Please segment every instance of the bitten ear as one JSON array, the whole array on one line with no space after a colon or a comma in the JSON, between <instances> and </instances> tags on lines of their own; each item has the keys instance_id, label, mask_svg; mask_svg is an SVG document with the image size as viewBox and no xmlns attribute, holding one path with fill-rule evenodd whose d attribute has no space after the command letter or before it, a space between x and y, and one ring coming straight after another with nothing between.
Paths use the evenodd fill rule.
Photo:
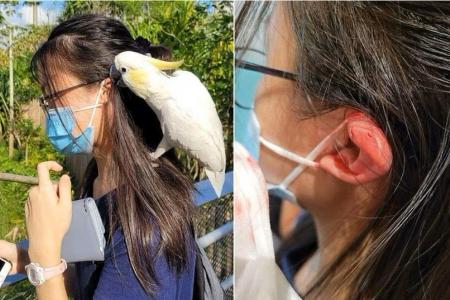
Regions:
<instances>
[{"instance_id":1,"label":"bitten ear","mask_svg":"<svg viewBox=\"0 0 450 300\"><path fill-rule=\"evenodd\" d=\"M110 93L112 86L113 83L112 82L111 78L107 77L109 78L104 79L101 94L101 98L102 96L100 103L104 103L108 102L109 93Z\"/></svg>"},{"instance_id":2,"label":"bitten ear","mask_svg":"<svg viewBox=\"0 0 450 300\"><path fill-rule=\"evenodd\" d=\"M361 112L353 111L346 115L346 126L348 138L343 147L336 152L323 156L319 162L321 168L336 177L345 182L353 184L360 184L372 181L384 175L390 170L392 163L392 152L388 141L385 135L376 122Z\"/></svg>"}]
</instances>

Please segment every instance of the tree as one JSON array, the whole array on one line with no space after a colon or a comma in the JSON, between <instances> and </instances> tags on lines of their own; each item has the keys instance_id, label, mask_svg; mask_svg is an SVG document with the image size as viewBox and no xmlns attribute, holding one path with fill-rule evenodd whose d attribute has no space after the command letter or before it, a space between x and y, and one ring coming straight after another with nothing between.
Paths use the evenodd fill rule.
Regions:
<instances>
[{"instance_id":1,"label":"tree","mask_svg":"<svg viewBox=\"0 0 450 300\"><path fill-rule=\"evenodd\" d=\"M16 27L12 48L14 58L13 62L14 76L14 115L16 121L20 121L21 115L21 106L38 97L41 93L39 85L30 77L29 67L32 55L36 51L37 47L48 35L50 28L47 26L29 26L25 27ZM8 102L9 100L9 74L8 51L6 42L0 50L0 142L11 125L8 119L10 110ZM15 137L16 144L20 143L20 134L14 131L13 133Z\"/></svg>"}]
</instances>

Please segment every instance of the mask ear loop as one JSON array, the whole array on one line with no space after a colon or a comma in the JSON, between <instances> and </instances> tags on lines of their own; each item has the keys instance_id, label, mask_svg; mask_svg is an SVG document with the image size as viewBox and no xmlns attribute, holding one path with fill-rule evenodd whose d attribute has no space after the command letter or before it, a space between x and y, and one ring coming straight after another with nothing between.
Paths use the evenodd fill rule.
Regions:
<instances>
[{"instance_id":1,"label":"mask ear loop","mask_svg":"<svg viewBox=\"0 0 450 300\"><path fill-rule=\"evenodd\" d=\"M281 147L275 144L270 142L264 138L260 136L260 140L263 145L278 155L300 164L311 167L317 167L318 163L308 159L300 156L295 153Z\"/></svg>"},{"instance_id":2,"label":"mask ear loop","mask_svg":"<svg viewBox=\"0 0 450 300\"><path fill-rule=\"evenodd\" d=\"M100 96L104 82L104 80L103 80L96 95L96 99L95 104L84 107L80 109L72 110L72 118L75 120L73 113L86 110L93 109L94 109L92 114L91 115L90 120L86 128L88 128L92 126L93 118L94 118L97 107L101 106L101 104L98 104L100 97ZM82 135L84 135L84 132L82 132Z\"/></svg>"},{"instance_id":3,"label":"mask ear loop","mask_svg":"<svg viewBox=\"0 0 450 300\"><path fill-rule=\"evenodd\" d=\"M347 123L347 120L344 120L336 129L322 140L305 158L301 158L309 162L314 162L314 165L301 164L292 170L289 174L278 186L286 189L303 171L307 166L310 166L318 168L319 167L319 163L313 161L318 157L318 155L322 152L331 144L334 142L333 138L344 128Z\"/></svg>"},{"instance_id":4,"label":"mask ear loop","mask_svg":"<svg viewBox=\"0 0 450 300\"><path fill-rule=\"evenodd\" d=\"M99 105L98 103L100 98L100 96L104 82L105 81L102 81L99 89L97 93L96 99L96 103L93 105L93 109L94 109L89 122L88 125L88 127L91 127L92 125L93 119L95 115L96 110Z\"/></svg>"}]
</instances>

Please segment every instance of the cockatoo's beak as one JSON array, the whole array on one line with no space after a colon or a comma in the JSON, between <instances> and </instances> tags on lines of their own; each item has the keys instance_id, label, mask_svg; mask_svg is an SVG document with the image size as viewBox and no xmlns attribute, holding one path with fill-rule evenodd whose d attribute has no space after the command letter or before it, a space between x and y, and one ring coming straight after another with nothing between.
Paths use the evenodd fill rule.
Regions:
<instances>
[{"instance_id":1,"label":"cockatoo's beak","mask_svg":"<svg viewBox=\"0 0 450 300\"><path fill-rule=\"evenodd\" d=\"M116 82L121 79L121 74L117 69L115 66L115 64L112 64L110 67L109 74L110 78L115 82Z\"/></svg>"},{"instance_id":2,"label":"cockatoo's beak","mask_svg":"<svg viewBox=\"0 0 450 300\"><path fill-rule=\"evenodd\" d=\"M122 87L126 87L126 86L123 81L121 77L121 73L119 72L115 66L115 64L112 64L110 68L109 73L110 77L115 84L116 82L118 86Z\"/></svg>"},{"instance_id":3,"label":"cockatoo's beak","mask_svg":"<svg viewBox=\"0 0 450 300\"><path fill-rule=\"evenodd\" d=\"M179 68L184 62L183 60L170 62L157 59L150 57L148 57L149 63L150 63L154 66L160 70L164 71L165 70L171 70Z\"/></svg>"}]
</instances>

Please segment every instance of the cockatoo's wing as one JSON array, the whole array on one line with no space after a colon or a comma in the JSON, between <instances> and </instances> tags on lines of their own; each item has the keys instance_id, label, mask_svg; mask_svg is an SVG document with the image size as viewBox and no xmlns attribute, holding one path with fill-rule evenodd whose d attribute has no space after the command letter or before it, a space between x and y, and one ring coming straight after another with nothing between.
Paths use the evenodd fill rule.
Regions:
<instances>
[{"instance_id":1,"label":"cockatoo's wing","mask_svg":"<svg viewBox=\"0 0 450 300\"><path fill-rule=\"evenodd\" d=\"M176 101L179 108L209 127L212 126L216 130L222 130L222 125L217 113L215 104L207 89L193 73L181 70L177 70L172 75L169 82L171 86L171 96Z\"/></svg>"},{"instance_id":2,"label":"cockatoo's wing","mask_svg":"<svg viewBox=\"0 0 450 300\"><path fill-rule=\"evenodd\" d=\"M179 108L177 103L173 101L168 101L163 107L161 114L161 124L165 138L168 138L174 146L181 148L197 159L207 168L215 172L223 171L225 167L225 160L223 138L222 130L213 130L200 120L192 116Z\"/></svg>"},{"instance_id":3,"label":"cockatoo's wing","mask_svg":"<svg viewBox=\"0 0 450 300\"><path fill-rule=\"evenodd\" d=\"M217 153L220 153L220 163L225 169L225 153L223 135L222 125L218 116L215 105L207 89L193 73L181 70L177 70L173 74L168 82L171 93L170 98L175 105L175 110L184 115L187 121L194 126L193 131L184 131L191 135L197 135L201 132L209 137L215 146ZM210 169L217 172L217 168ZM162 114L164 116L167 112Z\"/></svg>"}]
</instances>

